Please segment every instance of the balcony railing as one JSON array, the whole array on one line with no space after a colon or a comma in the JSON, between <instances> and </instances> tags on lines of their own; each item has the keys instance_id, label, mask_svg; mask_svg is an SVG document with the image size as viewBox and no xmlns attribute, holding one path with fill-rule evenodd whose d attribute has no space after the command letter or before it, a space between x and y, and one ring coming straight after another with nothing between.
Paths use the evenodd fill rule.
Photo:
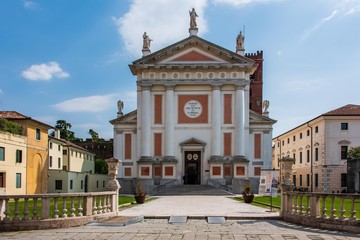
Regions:
<instances>
[{"instance_id":1,"label":"balcony railing","mask_svg":"<svg viewBox=\"0 0 360 240\"><path fill-rule=\"evenodd\" d=\"M304 225L325 228L329 228L339 230L346 230L360 232L360 212L356 212L360 210L360 195L356 194L336 194L314 193L290 192L286 192L283 196L282 213L284 220Z\"/></svg>"},{"instance_id":2,"label":"balcony railing","mask_svg":"<svg viewBox=\"0 0 360 240\"><path fill-rule=\"evenodd\" d=\"M118 210L117 207L117 192L94 192L90 193L73 193L51 194L23 195L0 195L0 229L7 230L15 230L30 229L25 226L29 225L33 226L32 229L48 228L47 223L54 227L58 227L56 223L63 224L67 221L67 226L79 225L85 221L89 221L95 217L107 216L116 214Z\"/></svg>"}]
</instances>

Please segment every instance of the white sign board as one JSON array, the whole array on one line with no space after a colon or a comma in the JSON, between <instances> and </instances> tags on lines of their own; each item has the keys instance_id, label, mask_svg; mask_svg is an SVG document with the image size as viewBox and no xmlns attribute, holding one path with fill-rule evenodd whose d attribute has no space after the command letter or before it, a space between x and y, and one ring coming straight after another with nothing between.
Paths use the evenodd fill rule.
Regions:
<instances>
[{"instance_id":1,"label":"white sign board","mask_svg":"<svg viewBox=\"0 0 360 240\"><path fill-rule=\"evenodd\" d=\"M275 197L277 196L278 186L279 171L277 170L261 170L261 173L259 187L259 195L267 196L271 196Z\"/></svg>"},{"instance_id":2,"label":"white sign board","mask_svg":"<svg viewBox=\"0 0 360 240\"><path fill-rule=\"evenodd\" d=\"M203 109L201 103L195 100L191 100L187 102L186 102L184 106L184 112L187 117L192 118L196 118L200 116L202 112Z\"/></svg>"}]
</instances>

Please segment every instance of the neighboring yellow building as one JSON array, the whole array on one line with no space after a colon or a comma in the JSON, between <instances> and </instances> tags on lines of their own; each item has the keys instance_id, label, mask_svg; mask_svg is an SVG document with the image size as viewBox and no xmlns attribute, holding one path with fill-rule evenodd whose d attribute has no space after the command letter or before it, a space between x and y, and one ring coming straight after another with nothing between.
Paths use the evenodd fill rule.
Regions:
<instances>
[{"instance_id":1,"label":"neighboring yellow building","mask_svg":"<svg viewBox=\"0 0 360 240\"><path fill-rule=\"evenodd\" d=\"M48 172L48 130L54 127L38 121L14 111L0 111L0 117L19 124L23 127L23 136L26 136L27 140L26 157L26 178L24 175L24 179L26 179L26 194L38 194L47 192Z\"/></svg>"},{"instance_id":2,"label":"neighboring yellow building","mask_svg":"<svg viewBox=\"0 0 360 240\"><path fill-rule=\"evenodd\" d=\"M27 138L23 136L15 134L4 132L0 132L0 195L3 194L11 195L18 194L26 194L26 165L27 163L26 159L27 151L26 144Z\"/></svg>"}]
</instances>

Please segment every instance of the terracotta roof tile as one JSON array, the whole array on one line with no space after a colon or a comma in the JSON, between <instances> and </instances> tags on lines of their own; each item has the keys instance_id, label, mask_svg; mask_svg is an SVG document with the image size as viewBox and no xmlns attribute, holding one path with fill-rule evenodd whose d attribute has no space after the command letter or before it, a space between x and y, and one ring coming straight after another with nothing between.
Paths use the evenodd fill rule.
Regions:
<instances>
[{"instance_id":1,"label":"terracotta roof tile","mask_svg":"<svg viewBox=\"0 0 360 240\"><path fill-rule=\"evenodd\" d=\"M337 116L352 115L360 115L360 105L357 105L349 104L347 105L346 105L328 112L322 115L325 116L334 116L339 115Z\"/></svg>"},{"instance_id":2,"label":"terracotta roof tile","mask_svg":"<svg viewBox=\"0 0 360 240\"><path fill-rule=\"evenodd\" d=\"M0 111L0 118L11 119L29 119L29 117L19 113L15 111Z\"/></svg>"}]
</instances>

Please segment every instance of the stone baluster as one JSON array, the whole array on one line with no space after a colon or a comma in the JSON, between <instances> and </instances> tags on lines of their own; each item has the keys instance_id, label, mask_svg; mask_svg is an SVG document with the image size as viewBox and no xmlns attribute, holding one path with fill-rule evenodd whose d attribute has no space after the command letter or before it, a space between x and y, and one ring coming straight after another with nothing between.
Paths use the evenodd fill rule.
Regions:
<instances>
[{"instance_id":1,"label":"stone baluster","mask_svg":"<svg viewBox=\"0 0 360 240\"><path fill-rule=\"evenodd\" d=\"M298 214L300 215L304 215L303 210L304 209L303 204L303 195L300 195L299 209Z\"/></svg>"},{"instance_id":2,"label":"stone baluster","mask_svg":"<svg viewBox=\"0 0 360 240\"><path fill-rule=\"evenodd\" d=\"M71 197L71 207L70 212L71 210L70 217L75 217L75 210L76 210L74 206L74 198L76 197Z\"/></svg>"},{"instance_id":3,"label":"stone baluster","mask_svg":"<svg viewBox=\"0 0 360 240\"><path fill-rule=\"evenodd\" d=\"M63 197L62 199L63 205L62 214L62 218L66 218L67 216L67 210L66 201L66 197Z\"/></svg>"},{"instance_id":4,"label":"stone baluster","mask_svg":"<svg viewBox=\"0 0 360 240\"><path fill-rule=\"evenodd\" d=\"M345 203L344 205L345 198L343 197L341 197L341 208L339 212L340 213L339 220L343 221L345 219L344 215L346 211L345 208Z\"/></svg>"},{"instance_id":5,"label":"stone baluster","mask_svg":"<svg viewBox=\"0 0 360 240\"><path fill-rule=\"evenodd\" d=\"M103 211L101 212L106 213L108 212L108 201L107 203L108 199L108 195L105 195L103 198Z\"/></svg>"},{"instance_id":6,"label":"stone baluster","mask_svg":"<svg viewBox=\"0 0 360 240\"><path fill-rule=\"evenodd\" d=\"M335 206L335 197L333 194L331 197L331 208L330 215L330 219L333 219L331 220L335 219L336 216L335 215L336 211Z\"/></svg>"},{"instance_id":7,"label":"stone baluster","mask_svg":"<svg viewBox=\"0 0 360 240\"><path fill-rule=\"evenodd\" d=\"M310 195L306 195L306 207L305 211L307 212L305 212L306 216L309 216L310 214Z\"/></svg>"},{"instance_id":8,"label":"stone baluster","mask_svg":"<svg viewBox=\"0 0 360 240\"><path fill-rule=\"evenodd\" d=\"M39 200L35 197L34 199L33 197L33 212L32 210L33 215L32 219L35 220L37 220L38 219L37 214L38 213L37 208L37 200Z\"/></svg>"},{"instance_id":9,"label":"stone baluster","mask_svg":"<svg viewBox=\"0 0 360 240\"><path fill-rule=\"evenodd\" d=\"M326 210L327 212L326 205L326 195L324 195L320 198L322 198L322 207L321 211L322 213L321 218L325 219L326 217L327 219Z\"/></svg>"},{"instance_id":10,"label":"stone baluster","mask_svg":"<svg viewBox=\"0 0 360 240\"><path fill-rule=\"evenodd\" d=\"M351 207L349 221L354 221L356 220L355 216L356 212L355 207L355 197L352 197L351 200Z\"/></svg>"},{"instance_id":11,"label":"stone baluster","mask_svg":"<svg viewBox=\"0 0 360 240\"><path fill-rule=\"evenodd\" d=\"M28 201L29 200L26 196L26 198L24 198L24 205L23 216L24 214L23 219L24 221L29 220L29 216Z\"/></svg>"},{"instance_id":12,"label":"stone baluster","mask_svg":"<svg viewBox=\"0 0 360 240\"><path fill-rule=\"evenodd\" d=\"M5 199L5 209L4 213L5 217L4 217L3 221L6 222L10 221L9 214L10 216L9 205L9 199L7 199L9 198Z\"/></svg>"},{"instance_id":13,"label":"stone baluster","mask_svg":"<svg viewBox=\"0 0 360 240\"><path fill-rule=\"evenodd\" d=\"M58 218L59 217L58 212L59 214L58 205L58 198L56 197L54 197L54 218Z\"/></svg>"},{"instance_id":14,"label":"stone baluster","mask_svg":"<svg viewBox=\"0 0 360 240\"><path fill-rule=\"evenodd\" d=\"M78 198L78 206L77 210L78 212L77 216L81 217L82 215L83 217L83 212L82 201L83 199L80 195Z\"/></svg>"},{"instance_id":15,"label":"stone baluster","mask_svg":"<svg viewBox=\"0 0 360 240\"><path fill-rule=\"evenodd\" d=\"M102 208L103 210L102 203L102 196L99 196L98 199L99 200L98 203L97 213L100 214L102 213Z\"/></svg>"},{"instance_id":16,"label":"stone baluster","mask_svg":"<svg viewBox=\"0 0 360 240\"><path fill-rule=\"evenodd\" d=\"M15 205L14 208L14 216L13 221L18 221L19 219L19 211L18 206L19 208L18 204L19 198L15 197L14 200Z\"/></svg>"},{"instance_id":17,"label":"stone baluster","mask_svg":"<svg viewBox=\"0 0 360 240\"><path fill-rule=\"evenodd\" d=\"M93 199L93 215L96 215L97 213L97 203L96 198L98 197L94 196Z\"/></svg>"}]
</instances>

